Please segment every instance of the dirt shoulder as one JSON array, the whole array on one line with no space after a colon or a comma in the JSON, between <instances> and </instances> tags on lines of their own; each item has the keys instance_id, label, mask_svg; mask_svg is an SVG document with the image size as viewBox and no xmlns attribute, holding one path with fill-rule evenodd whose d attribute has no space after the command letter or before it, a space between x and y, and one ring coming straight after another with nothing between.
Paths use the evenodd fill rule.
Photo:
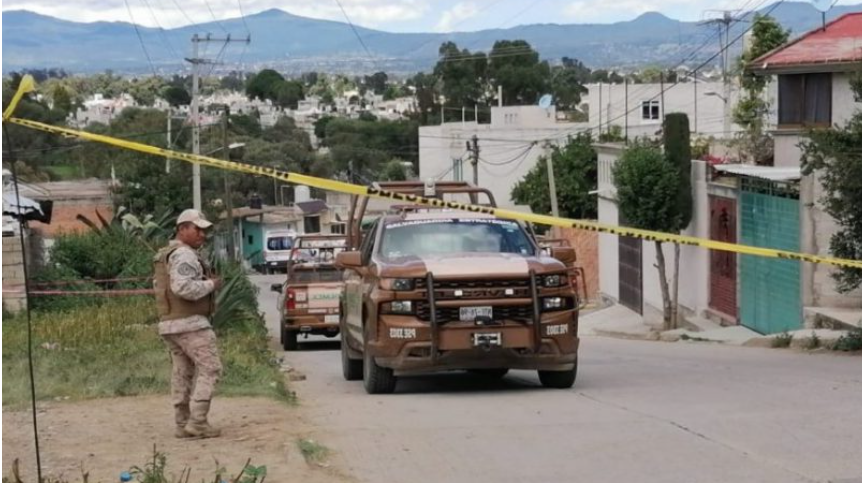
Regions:
<instances>
[{"instance_id":1,"label":"dirt shoulder","mask_svg":"<svg viewBox=\"0 0 865 483\"><path fill-rule=\"evenodd\" d=\"M119 474L133 466L143 466L152 454L154 445L167 457L167 474L177 477L186 466L192 470L190 481L213 481L217 463L231 474L237 474L250 457L252 466L267 465L267 481L297 481L312 482L353 481L327 462L322 466L307 464L296 443L301 438L315 438L311 428L302 418L302 409L264 398L222 398L215 400L211 415L212 423L223 429L223 437L207 440L178 440L173 437L173 413L168 396L148 396L39 404L38 414L43 475L67 478L71 481L81 481L81 468L90 473L90 482L117 482ZM3 409L3 475L10 475L13 459L19 459L22 477L25 481L35 481L35 461L30 411L10 411Z\"/></svg>"}]
</instances>

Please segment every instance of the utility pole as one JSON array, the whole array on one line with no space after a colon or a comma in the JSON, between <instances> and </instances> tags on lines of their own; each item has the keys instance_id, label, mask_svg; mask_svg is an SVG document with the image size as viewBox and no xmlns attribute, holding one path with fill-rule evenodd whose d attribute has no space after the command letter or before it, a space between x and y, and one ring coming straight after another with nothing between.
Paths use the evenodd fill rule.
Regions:
<instances>
[{"instance_id":1,"label":"utility pole","mask_svg":"<svg viewBox=\"0 0 865 483\"><path fill-rule=\"evenodd\" d=\"M467 142L467 149L471 154L472 163L473 171L473 182L475 186L479 186L478 177L479 148L477 135L473 135L470 142Z\"/></svg>"},{"instance_id":2,"label":"utility pole","mask_svg":"<svg viewBox=\"0 0 865 483\"><path fill-rule=\"evenodd\" d=\"M549 149L547 149L546 156L547 171L550 195L550 199L552 212L552 216L559 217L559 211L557 197L557 193L555 181L555 175L553 165L552 154ZM549 143L546 147L549 148Z\"/></svg>"},{"instance_id":3,"label":"utility pole","mask_svg":"<svg viewBox=\"0 0 865 483\"><path fill-rule=\"evenodd\" d=\"M227 44L231 42L244 42L249 43L251 39L249 35L244 39L232 39L230 34L223 38L217 38L208 33L205 37L200 37L197 33L192 36L193 52L193 57L184 59L193 65L193 81L191 98L192 136L192 144L193 154L200 155L200 134L199 130L200 126L199 103L198 93L199 87L199 65L214 65L217 62L199 57L199 44L207 42L221 42ZM193 171L193 207L200 211L202 207L201 192L201 165L195 162L192 167Z\"/></svg>"},{"instance_id":4,"label":"utility pole","mask_svg":"<svg viewBox=\"0 0 865 483\"><path fill-rule=\"evenodd\" d=\"M227 243L228 258L233 261L235 258L235 230L233 216L233 206L232 195L230 187L230 182L228 174L228 170L223 170L224 192L225 199L226 217L229 228ZM230 108L226 103L222 121L223 152L223 156L226 161L230 160L230 151L228 141L228 127Z\"/></svg>"},{"instance_id":5,"label":"utility pole","mask_svg":"<svg viewBox=\"0 0 865 483\"><path fill-rule=\"evenodd\" d=\"M722 10L720 11L714 11L721 13L721 17L708 20L700 23L703 25L716 25L718 29L720 56L719 56L721 65L722 73L724 107L724 114L725 132L724 134L725 138L729 137L729 126L731 115L729 102L731 98L731 85L729 73L729 55L730 45L729 40L731 24L744 21L740 18L735 18L730 10Z\"/></svg>"},{"instance_id":6,"label":"utility pole","mask_svg":"<svg viewBox=\"0 0 865 483\"><path fill-rule=\"evenodd\" d=\"M172 111L171 107L169 107L167 119L167 149L172 150ZM170 157L166 157L165 173L168 174L170 173Z\"/></svg>"}]
</instances>

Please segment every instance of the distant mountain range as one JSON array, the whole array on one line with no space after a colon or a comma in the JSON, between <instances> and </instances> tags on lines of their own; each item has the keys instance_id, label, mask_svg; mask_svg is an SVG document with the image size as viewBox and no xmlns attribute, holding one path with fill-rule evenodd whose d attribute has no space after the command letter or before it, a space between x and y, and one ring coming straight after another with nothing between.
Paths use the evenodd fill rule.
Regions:
<instances>
[{"instance_id":1,"label":"distant mountain range","mask_svg":"<svg viewBox=\"0 0 865 483\"><path fill-rule=\"evenodd\" d=\"M250 71L268 66L289 72L316 70L332 72L372 72L380 70L397 73L408 73L431 68L435 63L439 46L443 41L453 41L463 49L488 51L496 40L525 39L546 59L557 59L566 56L579 59L592 68L626 67L652 64L673 67L683 64L696 65L719 49L717 27L672 19L658 13L646 13L630 21L607 24L538 24L470 32L448 33L393 33L357 27L358 32L370 53L366 52L346 23L300 17L275 8L245 17L167 30L144 27L137 28L153 66L162 73L177 72L183 68L183 58L191 55L191 39L194 34L224 37L229 31L235 39L251 34L251 44L231 44L222 52L220 43L201 44L201 53L211 58L221 57L220 70L238 69L241 64ZM60 67L72 72L91 72L112 69L118 72L150 72L151 68L133 24L122 22L77 23L21 10L2 12L3 72L31 68ZM768 12L795 35L820 26L821 14L808 2L785 2L763 8L760 12ZM861 12L861 5L834 6L827 15L827 21L849 12ZM736 37L749 25L752 13L731 25L730 40ZM738 55L741 46L738 42L730 51Z\"/></svg>"}]
</instances>

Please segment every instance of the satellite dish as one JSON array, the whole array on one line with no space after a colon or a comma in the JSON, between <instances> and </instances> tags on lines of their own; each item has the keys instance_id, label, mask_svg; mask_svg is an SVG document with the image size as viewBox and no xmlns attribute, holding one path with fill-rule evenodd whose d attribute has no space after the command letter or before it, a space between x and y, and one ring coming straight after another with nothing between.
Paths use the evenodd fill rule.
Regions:
<instances>
[{"instance_id":1,"label":"satellite dish","mask_svg":"<svg viewBox=\"0 0 865 483\"><path fill-rule=\"evenodd\" d=\"M818 10L825 13L829 11L839 0L811 0L812 5Z\"/></svg>"},{"instance_id":2,"label":"satellite dish","mask_svg":"<svg viewBox=\"0 0 865 483\"><path fill-rule=\"evenodd\" d=\"M552 105L553 97L551 94L544 94L540 99L538 103L539 107L546 109L550 107Z\"/></svg>"}]
</instances>

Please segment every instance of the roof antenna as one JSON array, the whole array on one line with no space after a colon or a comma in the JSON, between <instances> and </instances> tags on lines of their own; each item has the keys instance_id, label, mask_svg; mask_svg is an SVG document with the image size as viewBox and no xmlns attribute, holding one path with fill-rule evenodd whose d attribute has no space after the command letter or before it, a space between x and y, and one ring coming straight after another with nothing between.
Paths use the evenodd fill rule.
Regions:
<instances>
[{"instance_id":1,"label":"roof antenna","mask_svg":"<svg viewBox=\"0 0 865 483\"><path fill-rule=\"evenodd\" d=\"M839 0L811 0L813 6L821 12L822 20L822 30L825 31L826 29L826 14Z\"/></svg>"}]
</instances>

